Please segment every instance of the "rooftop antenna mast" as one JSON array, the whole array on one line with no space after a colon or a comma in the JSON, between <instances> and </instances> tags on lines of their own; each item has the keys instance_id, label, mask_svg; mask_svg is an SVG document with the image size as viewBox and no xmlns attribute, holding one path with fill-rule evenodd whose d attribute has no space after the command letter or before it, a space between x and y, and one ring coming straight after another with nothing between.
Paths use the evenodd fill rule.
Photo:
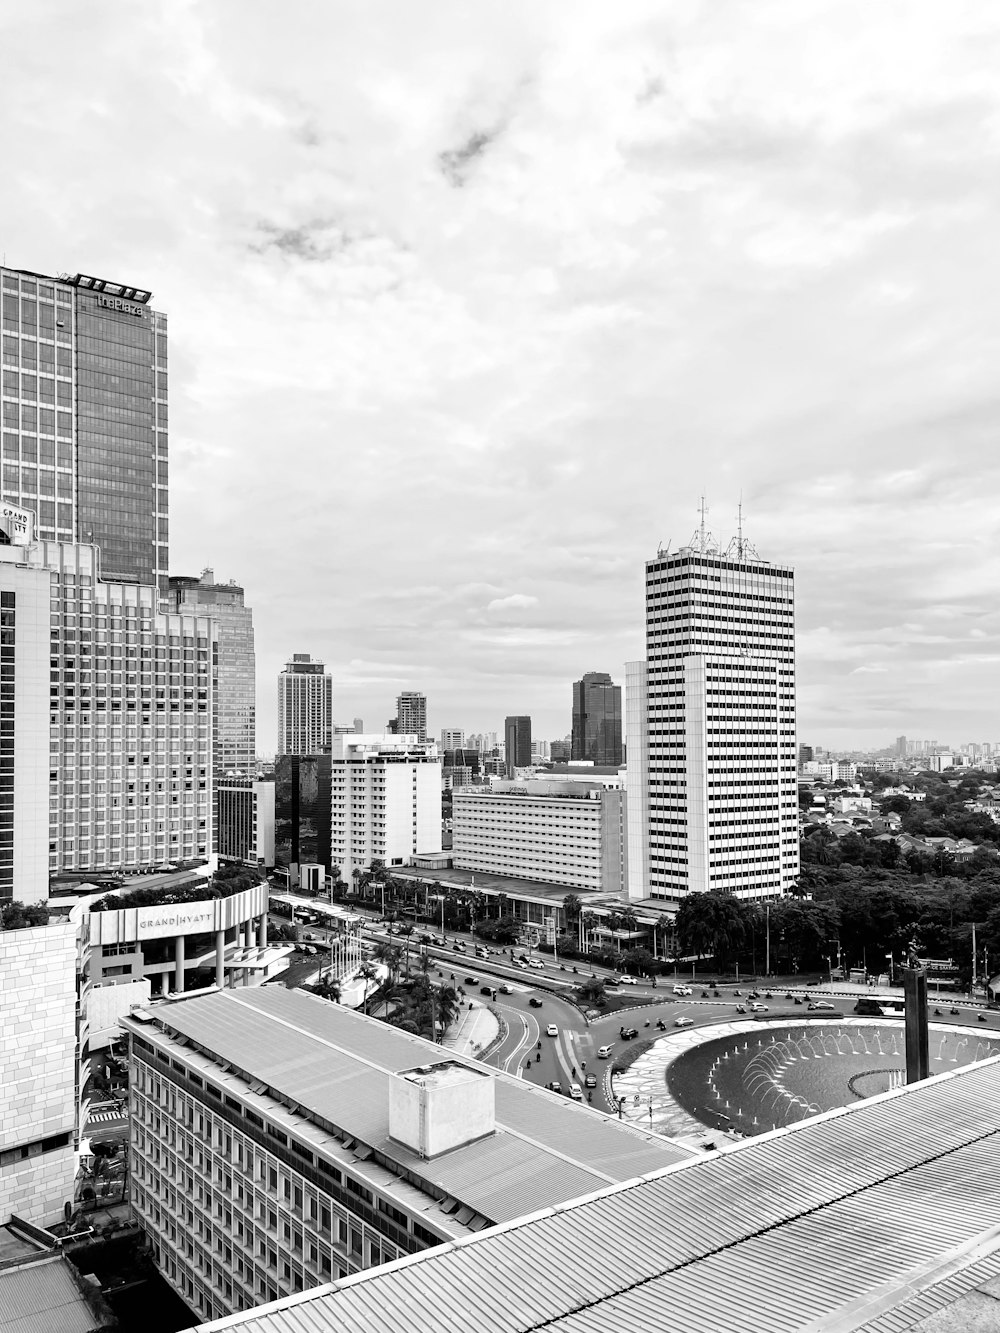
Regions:
<instances>
[{"instance_id":1,"label":"rooftop antenna mast","mask_svg":"<svg viewBox=\"0 0 1000 1333\"><path fill-rule=\"evenodd\" d=\"M743 531L742 508L742 494L741 492L738 508L738 521L737 536L731 540L727 552L727 556L740 562L746 560L757 561L761 559L756 549L751 542L744 537Z\"/></svg>"}]
</instances>

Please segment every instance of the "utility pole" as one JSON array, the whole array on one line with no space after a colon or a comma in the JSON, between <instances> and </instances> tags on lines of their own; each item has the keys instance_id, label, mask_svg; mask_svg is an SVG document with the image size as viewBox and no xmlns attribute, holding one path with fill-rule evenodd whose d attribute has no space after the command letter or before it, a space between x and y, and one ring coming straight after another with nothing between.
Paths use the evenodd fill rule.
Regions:
<instances>
[{"instance_id":1,"label":"utility pole","mask_svg":"<svg viewBox=\"0 0 1000 1333\"><path fill-rule=\"evenodd\" d=\"M766 952L765 973L766 977L770 975L770 931L769 908L769 903L765 903L766 921Z\"/></svg>"},{"instance_id":2,"label":"utility pole","mask_svg":"<svg viewBox=\"0 0 1000 1333\"><path fill-rule=\"evenodd\" d=\"M976 977L977 949L976 932L976 923L972 922L972 973L970 987L970 997L974 996Z\"/></svg>"}]
</instances>

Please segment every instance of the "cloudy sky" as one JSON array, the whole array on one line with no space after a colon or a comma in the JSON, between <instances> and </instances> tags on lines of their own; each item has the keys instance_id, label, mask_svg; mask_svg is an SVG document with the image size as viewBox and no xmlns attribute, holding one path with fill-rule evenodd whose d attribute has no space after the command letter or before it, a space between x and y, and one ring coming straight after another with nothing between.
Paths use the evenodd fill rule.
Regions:
<instances>
[{"instance_id":1,"label":"cloudy sky","mask_svg":"<svg viewBox=\"0 0 1000 1333\"><path fill-rule=\"evenodd\" d=\"M381 727L402 688L426 691L432 728L498 729L506 712L530 712L542 738L568 732L571 680L642 655L643 560L692 534L704 491L712 530L727 541L742 493L747 531L762 555L797 567L801 740L832 746L887 743L899 732L952 742L998 738L998 323L1000 307L1000 6L959 0L477 0L33 0L0 14L3 133L0 248L14 267L91 273L150 288L171 321L171 567L243 581L257 621L260 751L274 749L273 676L293 650L321 655L335 674L335 714Z\"/></svg>"}]
</instances>

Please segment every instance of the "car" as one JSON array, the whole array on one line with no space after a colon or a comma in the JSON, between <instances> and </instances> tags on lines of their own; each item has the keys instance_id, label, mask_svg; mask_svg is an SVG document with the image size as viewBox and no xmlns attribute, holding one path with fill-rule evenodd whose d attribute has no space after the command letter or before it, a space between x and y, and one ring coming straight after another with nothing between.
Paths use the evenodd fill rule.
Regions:
<instances>
[{"instance_id":1,"label":"car","mask_svg":"<svg viewBox=\"0 0 1000 1333\"><path fill-rule=\"evenodd\" d=\"M619 979L621 985L637 985L639 984L637 979L631 976L623 974Z\"/></svg>"},{"instance_id":2,"label":"car","mask_svg":"<svg viewBox=\"0 0 1000 1333\"><path fill-rule=\"evenodd\" d=\"M570 1088L569 1095L574 1101L584 1101L584 1096L583 1091L579 1083L573 1083Z\"/></svg>"},{"instance_id":3,"label":"car","mask_svg":"<svg viewBox=\"0 0 1000 1333\"><path fill-rule=\"evenodd\" d=\"M558 1026L554 1023L551 1023L547 1025L546 1034L549 1037L557 1037L559 1032Z\"/></svg>"},{"instance_id":4,"label":"car","mask_svg":"<svg viewBox=\"0 0 1000 1333\"><path fill-rule=\"evenodd\" d=\"M518 955L516 960L526 965L529 961L528 956L522 952L522 953Z\"/></svg>"},{"instance_id":5,"label":"car","mask_svg":"<svg viewBox=\"0 0 1000 1333\"><path fill-rule=\"evenodd\" d=\"M527 970L527 965L524 963L519 961L515 961L514 966L523 971Z\"/></svg>"},{"instance_id":6,"label":"car","mask_svg":"<svg viewBox=\"0 0 1000 1333\"><path fill-rule=\"evenodd\" d=\"M479 984L479 978L474 976L466 976L464 982L465 986L475 986Z\"/></svg>"},{"instance_id":7,"label":"car","mask_svg":"<svg viewBox=\"0 0 1000 1333\"><path fill-rule=\"evenodd\" d=\"M808 1010L813 1011L835 1011L835 1006L832 1002L821 1000L813 1001L808 1004Z\"/></svg>"},{"instance_id":8,"label":"car","mask_svg":"<svg viewBox=\"0 0 1000 1333\"><path fill-rule=\"evenodd\" d=\"M620 984L621 978L615 975L604 978L604 986L616 986Z\"/></svg>"},{"instance_id":9,"label":"car","mask_svg":"<svg viewBox=\"0 0 1000 1333\"><path fill-rule=\"evenodd\" d=\"M632 1027L628 1028L621 1028L620 1035L623 1040L630 1040L638 1037L638 1029Z\"/></svg>"},{"instance_id":10,"label":"car","mask_svg":"<svg viewBox=\"0 0 1000 1333\"><path fill-rule=\"evenodd\" d=\"M530 1006L533 1008L538 1008L542 1007L542 1000L536 996L531 996L529 1002Z\"/></svg>"},{"instance_id":11,"label":"car","mask_svg":"<svg viewBox=\"0 0 1000 1333\"><path fill-rule=\"evenodd\" d=\"M591 1073L586 1073L584 1081L585 1087L589 1089L596 1088L597 1086L597 1078L595 1074Z\"/></svg>"},{"instance_id":12,"label":"car","mask_svg":"<svg viewBox=\"0 0 1000 1333\"><path fill-rule=\"evenodd\" d=\"M477 947L476 952L476 956L481 959L488 959L490 956L490 950L481 947Z\"/></svg>"},{"instance_id":13,"label":"car","mask_svg":"<svg viewBox=\"0 0 1000 1333\"><path fill-rule=\"evenodd\" d=\"M540 960L536 959L529 962L529 967L536 969L544 969L545 963Z\"/></svg>"},{"instance_id":14,"label":"car","mask_svg":"<svg viewBox=\"0 0 1000 1333\"><path fill-rule=\"evenodd\" d=\"M561 1083L557 1081L551 1081L545 1084L545 1089L561 1094L563 1093L563 1089Z\"/></svg>"},{"instance_id":15,"label":"car","mask_svg":"<svg viewBox=\"0 0 1000 1333\"><path fill-rule=\"evenodd\" d=\"M452 947L453 951L465 953L466 949L466 945L460 941L453 944Z\"/></svg>"},{"instance_id":16,"label":"car","mask_svg":"<svg viewBox=\"0 0 1000 1333\"><path fill-rule=\"evenodd\" d=\"M684 985L675 984L672 989L672 994L679 996L689 996L693 994L691 987Z\"/></svg>"},{"instance_id":17,"label":"car","mask_svg":"<svg viewBox=\"0 0 1000 1333\"><path fill-rule=\"evenodd\" d=\"M611 1045L602 1045L597 1052L598 1058L603 1059L607 1059L611 1057L613 1049Z\"/></svg>"},{"instance_id":18,"label":"car","mask_svg":"<svg viewBox=\"0 0 1000 1333\"><path fill-rule=\"evenodd\" d=\"M693 1025L693 1021L690 1017L684 1016L680 1016L674 1020L674 1026L678 1028L688 1027Z\"/></svg>"},{"instance_id":19,"label":"car","mask_svg":"<svg viewBox=\"0 0 1000 1333\"><path fill-rule=\"evenodd\" d=\"M492 987L485 985L480 988L480 993L483 995L492 997L494 992Z\"/></svg>"},{"instance_id":20,"label":"car","mask_svg":"<svg viewBox=\"0 0 1000 1333\"><path fill-rule=\"evenodd\" d=\"M513 988L508 983L502 983L499 988L499 993L505 995L510 995L514 994Z\"/></svg>"},{"instance_id":21,"label":"car","mask_svg":"<svg viewBox=\"0 0 1000 1333\"><path fill-rule=\"evenodd\" d=\"M759 1002L751 1002L748 1006L751 1012L768 1012L769 1010L767 1005Z\"/></svg>"}]
</instances>

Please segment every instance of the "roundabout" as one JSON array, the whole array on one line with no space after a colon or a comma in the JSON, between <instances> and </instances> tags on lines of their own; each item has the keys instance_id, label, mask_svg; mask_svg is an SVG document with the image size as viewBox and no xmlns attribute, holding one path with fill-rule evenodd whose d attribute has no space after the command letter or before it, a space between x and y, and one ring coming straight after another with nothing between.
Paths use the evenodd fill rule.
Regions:
<instances>
[{"instance_id":1,"label":"roundabout","mask_svg":"<svg viewBox=\"0 0 1000 1333\"><path fill-rule=\"evenodd\" d=\"M613 1076L612 1087L624 1118L670 1137L704 1141L709 1130L730 1140L764 1133L905 1084L905 1037L900 1021L841 1017L834 1019L744 1020L667 1033L639 1056L628 1070ZM1000 1035L978 1033L957 1025L931 1024L929 1034L931 1075L1000 1055Z\"/></svg>"}]
</instances>

